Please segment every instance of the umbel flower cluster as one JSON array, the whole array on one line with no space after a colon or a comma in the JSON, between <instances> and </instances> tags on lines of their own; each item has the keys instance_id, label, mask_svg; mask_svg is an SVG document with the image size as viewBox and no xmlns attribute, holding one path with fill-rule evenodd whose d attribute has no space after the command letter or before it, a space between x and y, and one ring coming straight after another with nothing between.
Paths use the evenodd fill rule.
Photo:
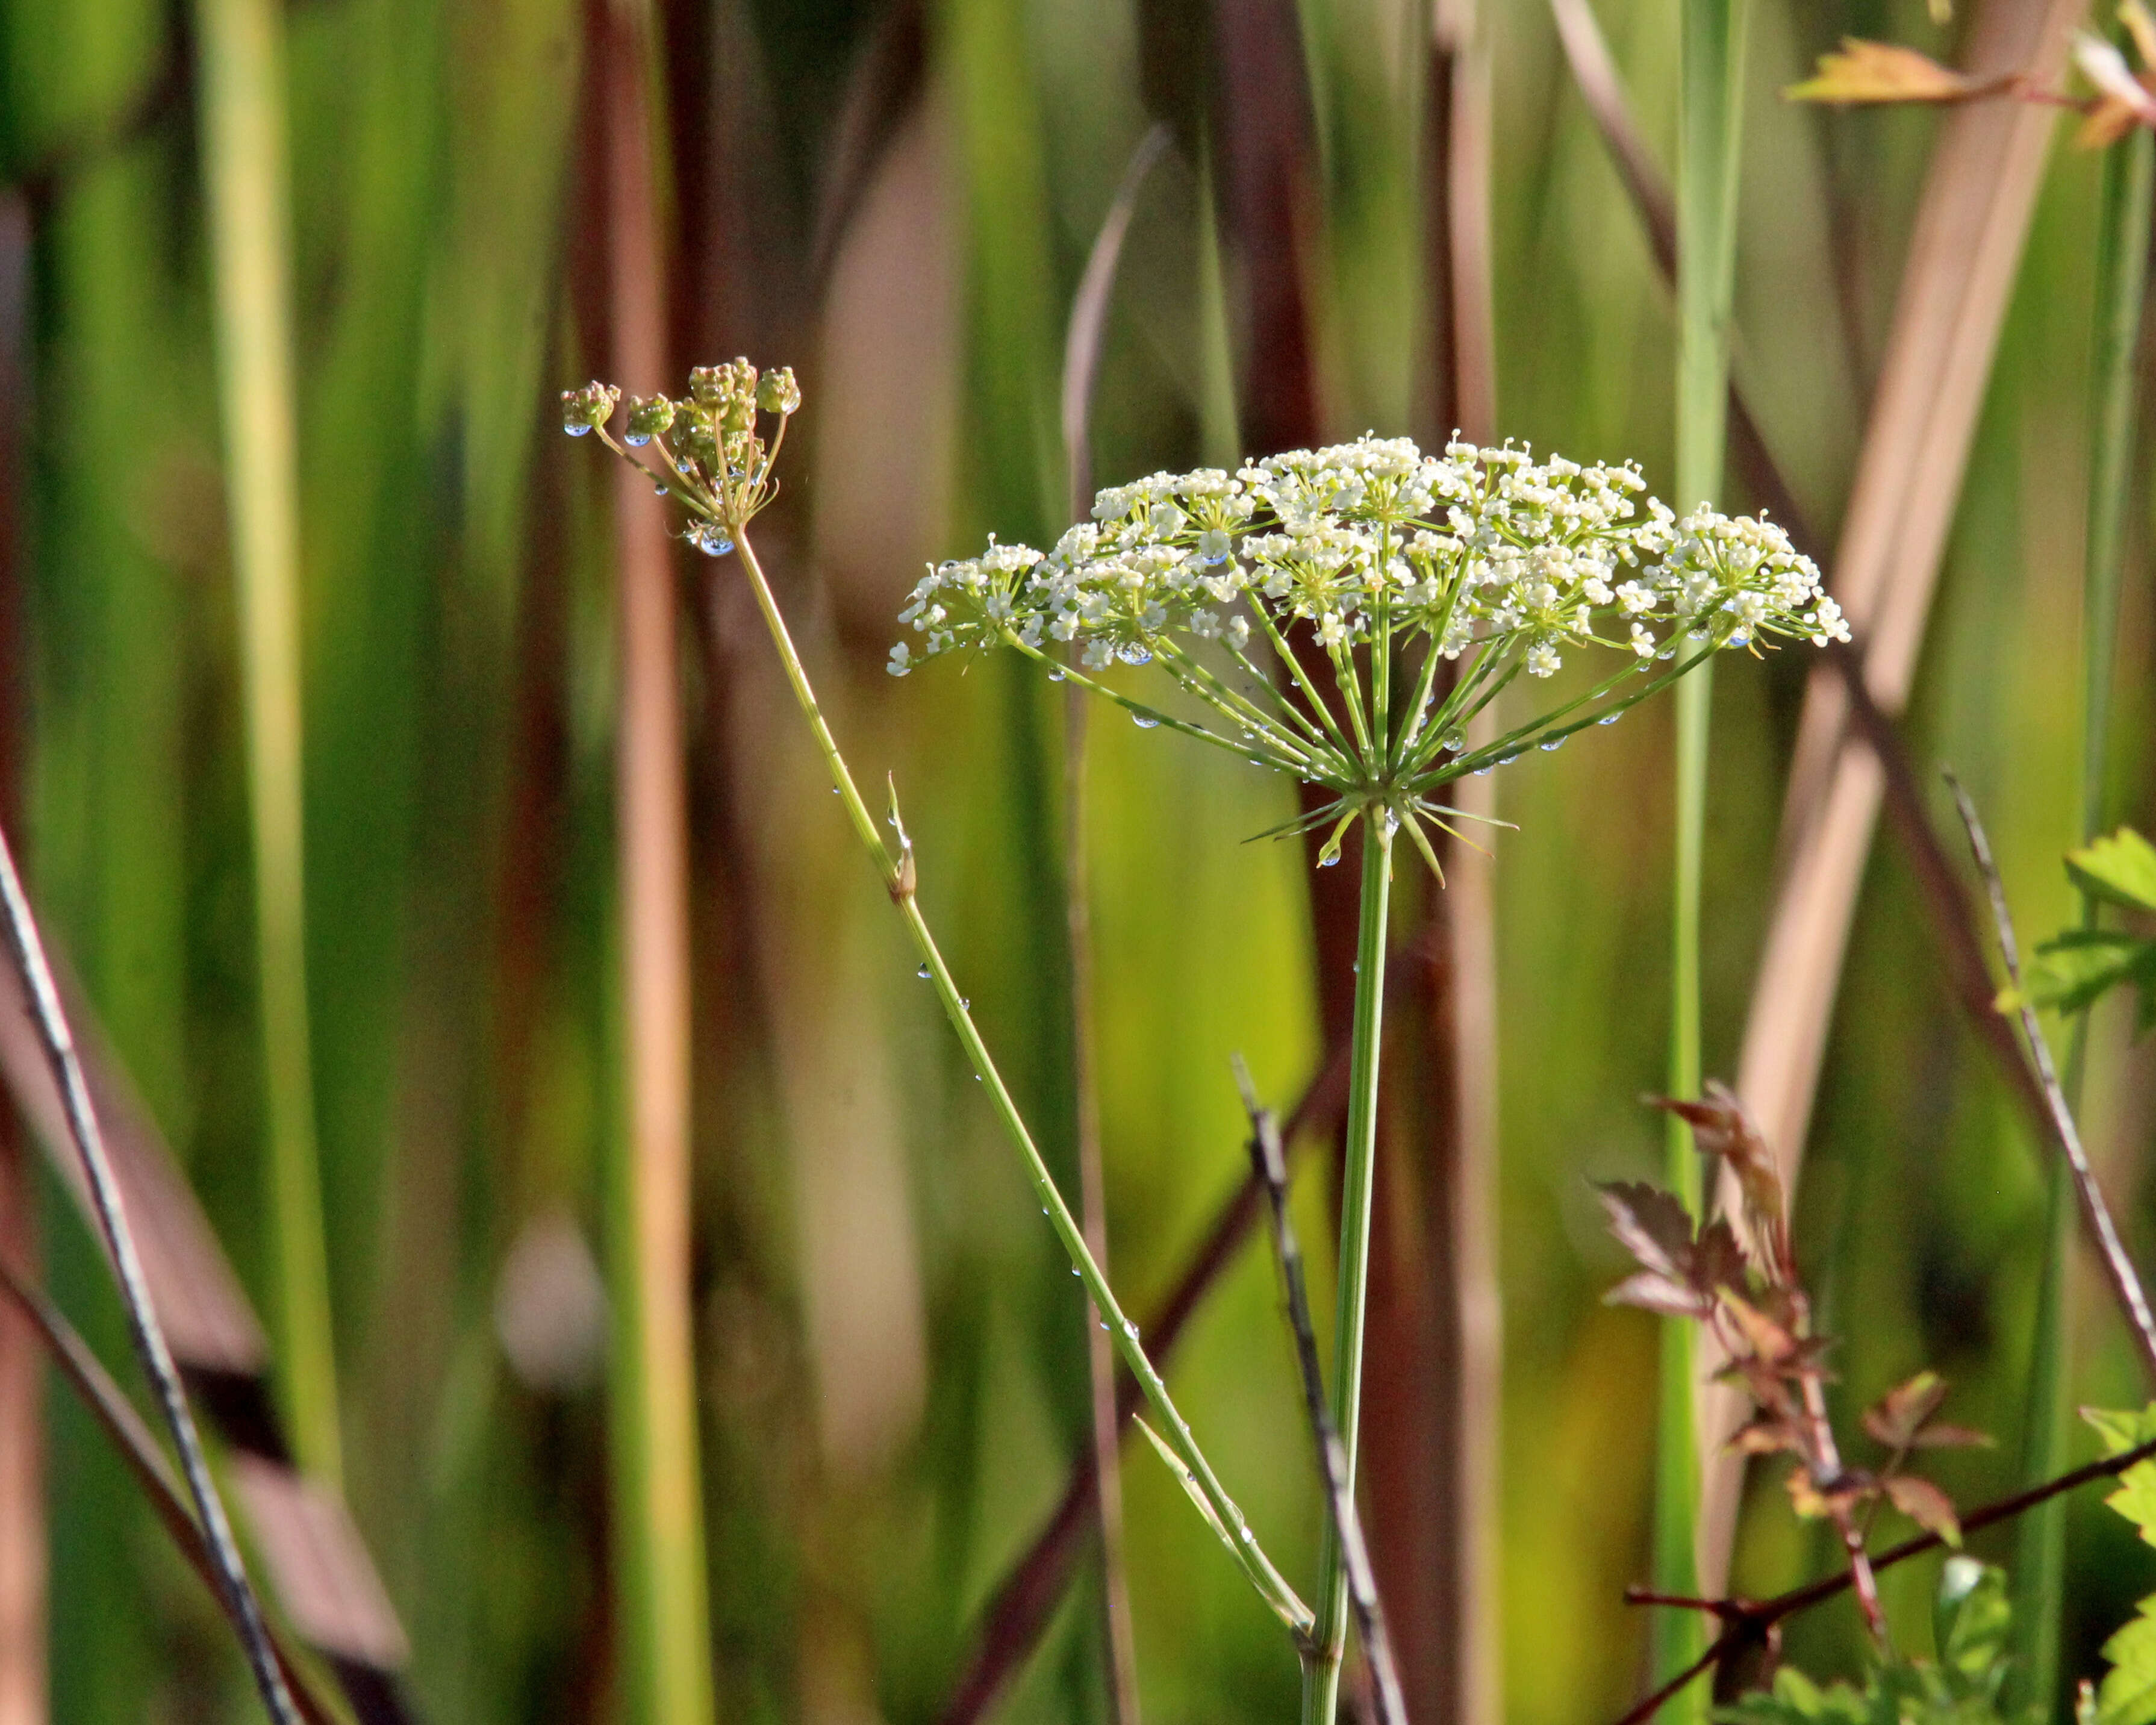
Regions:
<instances>
[{"instance_id":1,"label":"umbel flower cluster","mask_svg":"<svg viewBox=\"0 0 2156 1725\"><path fill-rule=\"evenodd\" d=\"M596 432L612 449L649 475L660 495L678 494L696 519L685 536L708 556L722 556L733 548L734 536L777 493L773 471L788 422L800 405L800 393L790 367L760 372L745 358L716 366L696 367L690 374L690 393L683 398L629 397L619 442L608 429L623 396L618 387L595 382L562 393L565 431L572 437ZM778 426L767 445L759 429L759 413L777 417Z\"/></svg>"},{"instance_id":2,"label":"umbel flower cluster","mask_svg":"<svg viewBox=\"0 0 2156 1725\"><path fill-rule=\"evenodd\" d=\"M992 542L981 556L932 567L900 615L912 632L890 655L895 676L936 655L1011 645L1132 711L1141 726L1167 725L1333 791L1333 803L1282 832L1335 822L1329 862L1348 821L1365 812L1404 824L1435 868L1422 824L1456 812L1428 800L1441 784L1605 722L1724 647L1848 639L1848 627L1813 565L1774 524L1699 509L1681 518L1650 496L1636 469L1532 460L1526 449L1451 444L1436 458L1407 440L1367 437L1347 444L1270 457L1240 469L1157 475L1099 492L1091 521L1073 526L1050 552ZM1466 743L1468 723L1517 677L1551 677L1572 648L1613 648L1624 656L1614 674L1478 748ZM1155 710L1095 680L1115 664L1157 666L1218 716L1210 722Z\"/></svg>"}]
</instances>

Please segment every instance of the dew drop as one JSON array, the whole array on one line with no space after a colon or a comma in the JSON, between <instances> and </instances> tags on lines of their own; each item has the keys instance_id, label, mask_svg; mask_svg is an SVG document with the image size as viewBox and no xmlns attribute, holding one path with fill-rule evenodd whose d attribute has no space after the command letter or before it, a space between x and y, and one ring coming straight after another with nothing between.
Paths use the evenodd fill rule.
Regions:
<instances>
[{"instance_id":1,"label":"dew drop","mask_svg":"<svg viewBox=\"0 0 2156 1725\"><path fill-rule=\"evenodd\" d=\"M1116 649L1117 656L1124 664L1134 666L1142 666L1151 662L1152 653L1141 643L1127 643Z\"/></svg>"},{"instance_id":2,"label":"dew drop","mask_svg":"<svg viewBox=\"0 0 2156 1725\"><path fill-rule=\"evenodd\" d=\"M1487 776L1492 772L1493 768L1489 765L1481 768L1475 769L1471 776L1480 777Z\"/></svg>"},{"instance_id":3,"label":"dew drop","mask_svg":"<svg viewBox=\"0 0 2156 1725\"><path fill-rule=\"evenodd\" d=\"M588 424L578 423L564 425L564 429L567 434L572 437L582 437L588 435L593 428Z\"/></svg>"},{"instance_id":4,"label":"dew drop","mask_svg":"<svg viewBox=\"0 0 2156 1725\"><path fill-rule=\"evenodd\" d=\"M1126 1319L1122 1327L1125 1335L1133 1340L1137 1340L1140 1335L1139 1327L1132 1321Z\"/></svg>"},{"instance_id":5,"label":"dew drop","mask_svg":"<svg viewBox=\"0 0 2156 1725\"><path fill-rule=\"evenodd\" d=\"M1060 682L1065 680L1066 674L1061 668L1053 668L1048 674L1048 680L1051 682Z\"/></svg>"},{"instance_id":6,"label":"dew drop","mask_svg":"<svg viewBox=\"0 0 2156 1725\"><path fill-rule=\"evenodd\" d=\"M643 447L649 444L651 440L650 434L647 433L628 432L624 434L624 444L631 447Z\"/></svg>"},{"instance_id":7,"label":"dew drop","mask_svg":"<svg viewBox=\"0 0 2156 1725\"><path fill-rule=\"evenodd\" d=\"M960 1002L961 1008L964 1010L970 1010L970 999L962 997Z\"/></svg>"},{"instance_id":8,"label":"dew drop","mask_svg":"<svg viewBox=\"0 0 2156 1725\"><path fill-rule=\"evenodd\" d=\"M1070 1271L1070 1274L1075 1277L1078 1277L1081 1274L1077 1267L1073 1266Z\"/></svg>"},{"instance_id":9,"label":"dew drop","mask_svg":"<svg viewBox=\"0 0 2156 1725\"><path fill-rule=\"evenodd\" d=\"M1543 742L1538 746L1542 752L1553 752L1562 747L1564 741L1563 737Z\"/></svg>"},{"instance_id":10,"label":"dew drop","mask_svg":"<svg viewBox=\"0 0 2156 1725\"><path fill-rule=\"evenodd\" d=\"M1133 720L1137 727L1142 730L1150 730L1158 727L1160 722L1158 717L1144 713L1133 713Z\"/></svg>"},{"instance_id":11,"label":"dew drop","mask_svg":"<svg viewBox=\"0 0 2156 1725\"><path fill-rule=\"evenodd\" d=\"M917 977L925 980L931 979L932 975L931 968L925 962L917 968L916 973Z\"/></svg>"},{"instance_id":12,"label":"dew drop","mask_svg":"<svg viewBox=\"0 0 2156 1725\"><path fill-rule=\"evenodd\" d=\"M667 484L660 483L654 485L654 495L664 497L670 495L670 488Z\"/></svg>"},{"instance_id":13,"label":"dew drop","mask_svg":"<svg viewBox=\"0 0 2156 1725\"><path fill-rule=\"evenodd\" d=\"M1460 732L1455 730L1448 732L1441 740L1440 747L1444 751L1457 753L1464 748L1466 738Z\"/></svg>"},{"instance_id":14,"label":"dew drop","mask_svg":"<svg viewBox=\"0 0 2156 1725\"><path fill-rule=\"evenodd\" d=\"M734 548L730 537L721 531L712 529L706 531L701 542L701 547L708 557L718 557L729 552Z\"/></svg>"},{"instance_id":15,"label":"dew drop","mask_svg":"<svg viewBox=\"0 0 2156 1725\"><path fill-rule=\"evenodd\" d=\"M1614 725L1621 716L1621 713L1612 712L1599 717L1597 721L1598 725L1605 726Z\"/></svg>"},{"instance_id":16,"label":"dew drop","mask_svg":"<svg viewBox=\"0 0 2156 1725\"><path fill-rule=\"evenodd\" d=\"M1341 860L1337 851L1322 855L1318 860L1317 867L1327 868L1335 866Z\"/></svg>"}]
</instances>

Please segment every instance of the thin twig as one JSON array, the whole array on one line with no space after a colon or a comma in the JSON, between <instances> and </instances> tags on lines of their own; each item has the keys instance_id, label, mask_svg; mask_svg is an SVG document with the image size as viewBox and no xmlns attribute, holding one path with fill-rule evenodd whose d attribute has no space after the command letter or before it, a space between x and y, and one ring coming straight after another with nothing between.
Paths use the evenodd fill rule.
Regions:
<instances>
[{"instance_id":1,"label":"thin twig","mask_svg":"<svg viewBox=\"0 0 2156 1725\"><path fill-rule=\"evenodd\" d=\"M1950 768L1943 775L1956 802L1990 901L2005 968L2019 1004L2019 1014L2037 1078L2043 1090L2054 1141L2071 1168L2084 1221L2092 1236L2107 1277L2132 1331L2137 1349L2153 1378L2156 1377L2156 1316L2152 1316L2147 1294L2125 1249L2082 1144L2035 1009L2025 993L2017 943L1999 872L1975 806Z\"/></svg>"},{"instance_id":2,"label":"thin twig","mask_svg":"<svg viewBox=\"0 0 2156 1725\"><path fill-rule=\"evenodd\" d=\"M153 1512L188 1563L215 1595L220 1589L218 1573L210 1549L181 1494L182 1489L146 1425L77 1331L41 1291L19 1276L13 1266L0 1259L0 1287L39 1337L54 1365L107 1435L150 1501ZM307 1725L334 1725L334 1717L303 1679L280 1638L271 1630L271 1641L288 1689Z\"/></svg>"},{"instance_id":3,"label":"thin twig","mask_svg":"<svg viewBox=\"0 0 2156 1725\"><path fill-rule=\"evenodd\" d=\"M1238 1055L1233 1066L1252 1134L1248 1147L1255 1176L1263 1183L1272 1220L1272 1235L1286 1293L1286 1313L1294 1337L1299 1373L1328 1507L1344 1562L1349 1598L1370 1672L1377 1725L1408 1725L1405 1706L1366 1540L1349 1481L1347 1453L1329 1411L1306 1289L1302 1255L1289 1216L1286 1160L1278 1126L1270 1111L1260 1105L1247 1068Z\"/></svg>"},{"instance_id":4,"label":"thin twig","mask_svg":"<svg viewBox=\"0 0 2156 1725\"><path fill-rule=\"evenodd\" d=\"M1628 1589L1627 1602L1707 1611L1729 1625L1700 1660L1622 1715L1615 1725L1643 1725L1666 1702L1749 1635L1756 1635L1793 1615L1825 1602L1851 1587L1852 1574L1845 1568L1764 1601L1676 1598ZM2061 1495L2100 1479L2117 1477L2138 1464L2156 1460L2156 1440L2087 1464L2042 1483L1982 1507L1959 1519L1963 1538L2015 1517ZM1870 1558L1875 1574L1941 1548L1947 1542L1935 1532L1912 1538Z\"/></svg>"},{"instance_id":5,"label":"thin twig","mask_svg":"<svg viewBox=\"0 0 2156 1725\"><path fill-rule=\"evenodd\" d=\"M132 1342L169 1429L215 1569L221 1596L237 1632L269 1713L277 1725L297 1725L297 1713L213 1480L168 1344L151 1301L136 1243L126 1220L120 1188L107 1159L95 1111L38 929L4 831L0 829L0 910L4 910L8 942L30 999L33 1014L64 1104L69 1129L83 1167L125 1305Z\"/></svg>"}]
</instances>

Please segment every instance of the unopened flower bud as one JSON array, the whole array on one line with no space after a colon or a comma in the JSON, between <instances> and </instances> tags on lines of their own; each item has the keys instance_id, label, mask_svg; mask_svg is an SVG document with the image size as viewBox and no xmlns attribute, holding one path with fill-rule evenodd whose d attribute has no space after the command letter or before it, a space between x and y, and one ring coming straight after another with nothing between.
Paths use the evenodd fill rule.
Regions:
<instances>
[{"instance_id":1,"label":"unopened flower bud","mask_svg":"<svg viewBox=\"0 0 2156 1725\"><path fill-rule=\"evenodd\" d=\"M756 404L753 391L737 391L729 394L717 407L715 415L716 423L721 431L730 436L746 434L753 429Z\"/></svg>"},{"instance_id":2,"label":"unopened flower bud","mask_svg":"<svg viewBox=\"0 0 2156 1725\"><path fill-rule=\"evenodd\" d=\"M619 398L619 389L594 381L580 388L564 391L562 395L564 430L572 436L582 436L608 422Z\"/></svg>"},{"instance_id":3,"label":"unopened flower bud","mask_svg":"<svg viewBox=\"0 0 2156 1725\"><path fill-rule=\"evenodd\" d=\"M639 447L648 444L653 437L666 431L674 421L675 411L673 403L662 395L648 401L637 398L631 398L624 441L632 445Z\"/></svg>"},{"instance_id":4,"label":"unopened flower bud","mask_svg":"<svg viewBox=\"0 0 2156 1725\"><path fill-rule=\"evenodd\" d=\"M784 367L764 373L757 383L757 399L758 407L763 411L788 416L798 408L802 398L791 367Z\"/></svg>"},{"instance_id":5,"label":"unopened flower bud","mask_svg":"<svg viewBox=\"0 0 2156 1725\"><path fill-rule=\"evenodd\" d=\"M690 392L695 403L707 408L716 405L725 392L723 375L726 368L722 367L701 366L693 369L690 375Z\"/></svg>"}]
</instances>

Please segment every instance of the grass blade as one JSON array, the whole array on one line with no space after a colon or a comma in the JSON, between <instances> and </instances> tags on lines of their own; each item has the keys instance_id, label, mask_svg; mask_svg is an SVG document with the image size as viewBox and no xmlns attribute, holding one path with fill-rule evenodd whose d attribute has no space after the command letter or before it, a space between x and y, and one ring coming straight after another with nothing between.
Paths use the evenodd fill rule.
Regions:
<instances>
[{"instance_id":1,"label":"grass blade","mask_svg":"<svg viewBox=\"0 0 2156 1725\"><path fill-rule=\"evenodd\" d=\"M1677 346L1676 485L1680 511L1720 500L1726 430L1747 0L1681 0L1676 195ZM1668 1081L1672 1096L1697 1096L1701 1086L1700 909L1712 669L1708 664L1681 681L1676 697L1675 829ZM1682 1594L1697 1593L1700 1453L1697 1420L1698 1366L1691 1325L1676 1318L1664 1322L1656 1435L1652 1571L1659 1590ZM1663 1679L1695 1662L1705 1645L1705 1621L1694 1613L1667 1613L1657 1619L1653 1671ZM1686 1128L1672 1117L1666 1146L1667 1184L1697 1215L1702 1200L1700 1166ZM1697 1716L1690 1691L1683 1705Z\"/></svg>"},{"instance_id":2,"label":"grass blade","mask_svg":"<svg viewBox=\"0 0 2156 1725\"><path fill-rule=\"evenodd\" d=\"M340 1425L316 1122L305 963L299 542L290 323L282 12L270 0L198 0L203 169L208 193L234 567L239 588L255 884L260 1023L267 1096L270 1223L279 1304L278 1341L295 1450L304 1467L333 1486L341 1481Z\"/></svg>"},{"instance_id":3,"label":"grass blade","mask_svg":"<svg viewBox=\"0 0 2156 1725\"><path fill-rule=\"evenodd\" d=\"M706 1725L713 1712L692 1314L687 841L671 546L665 512L647 481L623 468L614 493L619 670L615 795L624 1099L608 1173L609 1252L617 1334L611 1384L615 1498L626 1624L622 1661L630 1717L644 1725ZM660 289L663 275L649 100L649 18L640 8L598 13L592 60L601 85L615 370L630 388L656 393L668 382Z\"/></svg>"},{"instance_id":4,"label":"grass blade","mask_svg":"<svg viewBox=\"0 0 2156 1725\"><path fill-rule=\"evenodd\" d=\"M2133 487L2136 366L2149 243L2152 136L2138 127L2104 153L2100 202L2083 603L2082 843L2093 839L2103 828L2113 667L2117 651L2124 519ZM2060 1155L2047 1171L2045 1239L2019 1470L2025 1484L2056 1475L2066 1457L2073 1425L2071 1280L2076 1239L2076 1169L2071 1155ZM2024 1701L2048 1705L2058 1691L2066 1562L2066 1509L2056 1499L2035 1510L2018 1524L2014 1570L2016 1681ZM2086 1010L2072 1024L2061 1111L2078 1110L2091 1024ZM2083 893L2083 925L2095 926L2097 903ZM2024 1013L2034 1046L2035 1015Z\"/></svg>"}]
</instances>

